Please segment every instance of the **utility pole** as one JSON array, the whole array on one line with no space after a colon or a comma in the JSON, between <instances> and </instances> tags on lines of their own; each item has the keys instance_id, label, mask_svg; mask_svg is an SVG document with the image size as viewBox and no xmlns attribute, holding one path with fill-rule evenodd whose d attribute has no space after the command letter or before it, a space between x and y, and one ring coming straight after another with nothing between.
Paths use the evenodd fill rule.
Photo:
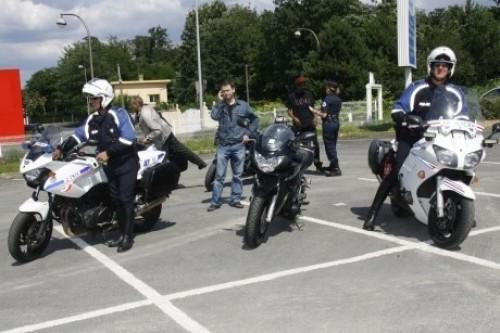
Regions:
<instances>
[{"instance_id":1,"label":"utility pole","mask_svg":"<svg viewBox=\"0 0 500 333\"><path fill-rule=\"evenodd\" d=\"M246 89L246 97L247 103L250 103L249 93L249 89L248 74L248 64L245 64L245 73Z\"/></svg>"}]
</instances>

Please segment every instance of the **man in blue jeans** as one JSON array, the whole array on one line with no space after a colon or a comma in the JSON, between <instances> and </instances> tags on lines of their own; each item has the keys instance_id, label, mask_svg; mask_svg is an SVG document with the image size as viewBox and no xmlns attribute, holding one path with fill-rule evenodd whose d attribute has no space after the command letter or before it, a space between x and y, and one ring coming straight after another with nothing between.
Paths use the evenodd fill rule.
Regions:
<instances>
[{"instance_id":1,"label":"man in blue jeans","mask_svg":"<svg viewBox=\"0 0 500 333\"><path fill-rule=\"evenodd\" d=\"M217 136L218 143L216 157L216 173L213 188L211 203L207 211L213 211L221 207L221 198L228 162L230 160L233 176L232 181L230 202L229 205L236 208L243 208L241 201L242 187L241 176L244 168L245 152L245 144L249 141L250 137L255 136L258 126L258 118L246 102L236 99L235 94L235 86L233 82L225 80L222 84L218 95L220 102L214 106L211 112L211 118L219 122L218 137ZM249 126L244 128L245 119Z\"/></svg>"}]
</instances>

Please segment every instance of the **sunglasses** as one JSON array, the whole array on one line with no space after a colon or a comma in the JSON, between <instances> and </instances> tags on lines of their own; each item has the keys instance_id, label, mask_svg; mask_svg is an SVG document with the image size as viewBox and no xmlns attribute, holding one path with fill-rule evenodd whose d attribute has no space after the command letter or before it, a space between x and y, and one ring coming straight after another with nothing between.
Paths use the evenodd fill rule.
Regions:
<instances>
[{"instance_id":1,"label":"sunglasses","mask_svg":"<svg viewBox=\"0 0 500 333\"><path fill-rule=\"evenodd\" d=\"M449 63L441 62L436 62L432 64L433 69L435 66L436 68L439 67L445 67L449 69L450 68L450 64Z\"/></svg>"}]
</instances>

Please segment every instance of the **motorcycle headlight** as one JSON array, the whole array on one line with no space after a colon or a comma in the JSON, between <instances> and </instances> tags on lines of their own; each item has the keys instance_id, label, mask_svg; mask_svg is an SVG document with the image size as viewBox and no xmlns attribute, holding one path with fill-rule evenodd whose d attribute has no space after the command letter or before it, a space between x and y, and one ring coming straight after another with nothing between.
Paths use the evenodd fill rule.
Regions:
<instances>
[{"instance_id":1,"label":"motorcycle headlight","mask_svg":"<svg viewBox=\"0 0 500 333\"><path fill-rule=\"evenodd\" d=\"M457 167L458 165L458 159L457 155L453 152L447 149L440 147L436 145L432 145L437 158L438 162L443 165L450 167Z\"/></svg>"},{"instance_id":2,"label":"motorcycle headlight","mask_svg":"<svg viewBox=\"0 0 500 333\"><path fill-rule=\"evenodd\" d=\"M273 172L282 161L284 160L285 156L275 156L267 158L263 156L259 153L256 150L254 156L255 157L255 161L258 167L262 172L267 173Z\"/></svg>"},{"instance_id":3,"label":"motorcycle headlight","mask_svg":"<svg viewBox=\"0 0 500 333\"><path fill-rule=\"evenodd\" d=\"M29 182L34 182L39 177L41 173L41 169L37 168L38 169L34 169L27 172L23 175L25 179Z\"/></svg>"},{"instance_id":4,"label":"motorcycle headlight","mask_svg":"<svg viewBox=\"0 0 500 333\"><path fill-rule=\"evenodd\" d=\"M464 159L464 167L469 169L473 168L477 166L481 160L483 152L483 151L481 148L480 150L470 153L467 154Z\"/></svg>"}]
</instances>

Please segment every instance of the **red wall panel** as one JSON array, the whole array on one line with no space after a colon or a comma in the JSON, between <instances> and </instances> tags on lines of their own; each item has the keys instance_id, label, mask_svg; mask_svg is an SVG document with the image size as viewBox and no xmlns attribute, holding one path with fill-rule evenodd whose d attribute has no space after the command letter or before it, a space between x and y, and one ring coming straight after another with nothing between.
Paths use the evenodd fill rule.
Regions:
<instances>
[{"instance_id":1,"label":"red wall panel","mask_svg":"<svg viewBox=\"0 0 500 333\"><path fill-rule=\"evenodd\" d=\"M21 90L20 73L18 69L0 69L0 138L24 135L24 127Z\"/></svg>"}]
</instances>

